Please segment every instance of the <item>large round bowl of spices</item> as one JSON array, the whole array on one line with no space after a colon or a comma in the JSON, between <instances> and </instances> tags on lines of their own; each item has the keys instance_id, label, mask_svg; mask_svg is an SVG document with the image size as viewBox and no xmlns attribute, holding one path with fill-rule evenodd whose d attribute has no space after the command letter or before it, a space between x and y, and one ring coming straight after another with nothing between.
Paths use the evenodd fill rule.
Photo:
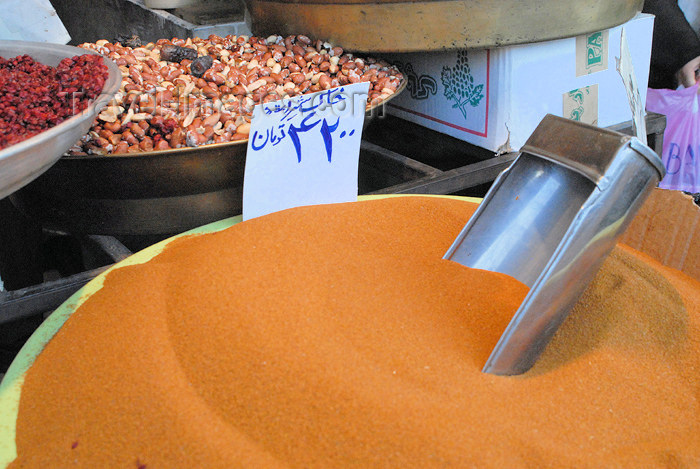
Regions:
<instances>
[{"instance_id":1,"label":"large round bowl of spices","mask_svg":"<svg viewBox=\"0 0 700 469\"><path fill-rule=\"evenodd\" d=\"M71 46L20 41L0 41L0 198L7 196L34 180L49 168L88 131L98 113L112 98L120 87L121 74L115 63L87 50Z\"/></svg>"},{"instance_id":2,"label":"large round bowl of spices","mask_svg":"<svg viewBox=\"0 0 700 469\"><path fill-rule=\"evenodd\" d=\"M469 268L441 258L477 206L476 200L442 196L367 197L357 202L293 208L243 222L231 218L147 248L96 279L48 318L10 367L0 388L0 466L17 467L421 467L668 467L669 462L694 468L700 460L700 379L700 282L629 247L618 244L535 366L522 376L506 377L481 373L482 366L528 289L523 283L502 274Z\"/></svg>"}]
</instances>

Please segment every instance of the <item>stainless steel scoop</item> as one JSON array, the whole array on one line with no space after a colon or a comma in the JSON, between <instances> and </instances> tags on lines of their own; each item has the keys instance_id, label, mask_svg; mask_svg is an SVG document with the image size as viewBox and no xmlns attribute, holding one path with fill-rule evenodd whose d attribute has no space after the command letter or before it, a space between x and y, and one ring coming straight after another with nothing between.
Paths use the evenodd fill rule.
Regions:
<instances>
[{"instance_id":1,"label":"stainless steel scoop","mask_svg":"<svg viewBox=\"0 0 700 469\"><path fill-rule=\"evenodd\" d=\"M634 137L547 114L532 134L511 166L500 174L475 212L444 257L469 267L504 273L530 286L530 290L483 367L484 372L502 375L517 375L530 369L593 277L645 199L665 174L664 166L655 152Z\"/></svg>"}]
</instances>

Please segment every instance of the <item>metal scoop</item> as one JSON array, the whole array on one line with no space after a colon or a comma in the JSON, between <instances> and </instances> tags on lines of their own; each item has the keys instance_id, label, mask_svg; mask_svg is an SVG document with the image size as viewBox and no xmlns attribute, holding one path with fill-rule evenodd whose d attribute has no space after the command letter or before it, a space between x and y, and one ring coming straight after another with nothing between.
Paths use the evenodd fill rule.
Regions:
<instances>
[{"instance_id":1,"label":"metal scoop","mask_svg":"<svg viewBox=\"0 0 700 469\"><path fill-rule=\"evenodd\" d=\"M444 257L469 267L504 273L531 287L529 292L495 347L483 369L487 373L502 375L517 375L530 369L593 277L645 199L665 174L664 166L655 152L634 137L547 114L532 134L511 166L498 176L480 205L447 252Z\"/></svg>"}]
</instances>

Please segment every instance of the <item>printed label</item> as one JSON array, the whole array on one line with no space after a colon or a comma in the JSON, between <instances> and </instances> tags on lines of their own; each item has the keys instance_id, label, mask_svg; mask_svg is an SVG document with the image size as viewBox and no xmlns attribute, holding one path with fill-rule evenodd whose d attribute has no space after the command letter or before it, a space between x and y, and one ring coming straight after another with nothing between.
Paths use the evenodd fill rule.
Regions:
<instances>
[{"instance_id":1,"label":"printed label","mask_svg":"<svg viewBox=\"0 0 700 469\"><path fill-rule=\"evenodd\" d=\"M563 111L562 116L573 120L588 124L597 125L598 121L598 85L595 84L567 92L563 94Z\"/></svg>"},{"instance_id":2,"label":"printed label","mask_svg":"<svg viewBox=\"0 0 700 469\"><path fill-rule=\"evenodd\" d=\"M243 220L298 206L353 201L357 199L358 164L362 129L365 115L369 83L364 82L263 104L256 106L251 125L247 151L243 190Z\"/></svg>"},{"instance_id":3,"label":"printed label","mask_svg":"<svg viewBox=\"0 0 700 469\"><path fill-rule=\"evenodd\" d=\"M576 77L581 76L601 71L608 70L608 47L609 49L608 30L602 31L576 37Z\"/></svg>"}]
</instances>

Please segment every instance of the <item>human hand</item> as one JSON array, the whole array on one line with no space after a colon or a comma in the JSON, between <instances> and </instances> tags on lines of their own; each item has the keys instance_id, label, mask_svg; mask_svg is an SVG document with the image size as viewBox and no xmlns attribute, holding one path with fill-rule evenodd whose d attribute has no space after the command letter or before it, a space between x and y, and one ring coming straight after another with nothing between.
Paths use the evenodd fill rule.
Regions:
<instances>
[{"instance_id":1,"label":"human hand","mask_svg":"<svg viewBox=\"0 0 700 469\"><path fill-rule=\"evenodd\" d=\"M686 87L694 86L697 80L696 74L700 69L700 55L690 61L686 64L677 72L676 77L680 85Z\"/></svg>"}]
</instances>

